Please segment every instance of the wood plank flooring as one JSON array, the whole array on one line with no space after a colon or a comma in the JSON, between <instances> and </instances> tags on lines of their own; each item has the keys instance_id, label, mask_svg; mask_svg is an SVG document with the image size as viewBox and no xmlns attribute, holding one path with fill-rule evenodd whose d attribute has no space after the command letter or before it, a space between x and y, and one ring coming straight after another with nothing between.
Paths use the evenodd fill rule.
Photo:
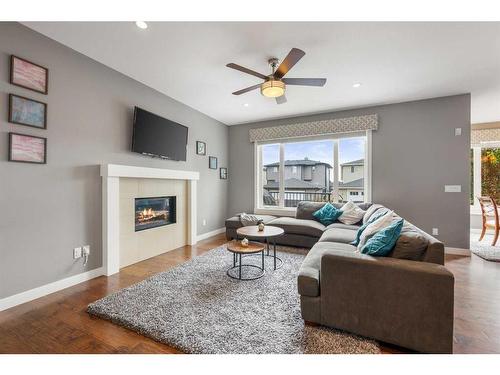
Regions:
<instances>
[{"instance_id":1,"label":"wood plank flooring","mask_svg":"<svg viewBox=\"0 0 500 375\"><path fill-rule=\"evenodd\" d=\"M0 353L179 353L174 348L159 343L121 327L100 319L92 317L84 311L88 304L109 294L190 259L226 242L224 235L219 235L200 242L195 246L186 246L124 268L117 274L110 277L102 276L16 307L0 312ZM455 276L455 332L454 353L500 353L500 263L487 262L475 256L470 257L446 255L446 265ZM383 353L397 353L405 350L382 344Z\"/></svg>"}]
</instances>

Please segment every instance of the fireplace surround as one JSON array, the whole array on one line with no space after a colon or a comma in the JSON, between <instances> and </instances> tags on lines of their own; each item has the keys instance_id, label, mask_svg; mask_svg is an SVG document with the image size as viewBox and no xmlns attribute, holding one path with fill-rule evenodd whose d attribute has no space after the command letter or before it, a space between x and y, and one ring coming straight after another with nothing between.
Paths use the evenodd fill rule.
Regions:
<instances>
[{"instance_id":1,"label":"fireplace surround","mask_svg":"<svg viewBox=\"0 0 500 375\"><path fill-rule=\"evenodd\" d=\"M187 230L187 245L195 245L197 241L197 193L197 182L199 179L199 172L192 171L164 169L111 164L104 164L100 166L100 172L102 179L102 212L103 234L103 266L107 276L112 275L120 271L120 201L119 196L121 180L133 178L140 179L150 179L183 180L187 182L187 216L186 220Z\"/></svg>"}]
</instances>

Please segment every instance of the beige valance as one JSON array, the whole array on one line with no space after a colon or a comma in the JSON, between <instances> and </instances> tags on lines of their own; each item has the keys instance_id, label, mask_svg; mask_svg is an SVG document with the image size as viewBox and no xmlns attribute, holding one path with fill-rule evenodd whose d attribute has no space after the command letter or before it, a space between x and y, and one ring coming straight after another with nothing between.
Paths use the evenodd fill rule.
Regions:
<instances>
[{"instance_id":1,"label":"beige valance","mask_svg":"<svg viewBox=\"0 0 500 375\"><path fill-rule=\"evenodd\" d=\"M488 146L488 144L492 144L492 147L499 147L500 141L500 128L490 128L486 129L475 129L471 130L471 145L474 147L484 146L482 147Z\"/></svg>"},{"instance_id":2,"label":"beige valance","mask_svg":"<svg viewBox=\"0 0 500 375\"><path fill-rule=\"evenodd\" d=\"M378 127L378 117L376 113L369 115L323 120L263 128L250 129L250 142L276 140L289 138L313 136L341 133L346 133L370 130L376 130Z\"/></svg>"}]
</instances>

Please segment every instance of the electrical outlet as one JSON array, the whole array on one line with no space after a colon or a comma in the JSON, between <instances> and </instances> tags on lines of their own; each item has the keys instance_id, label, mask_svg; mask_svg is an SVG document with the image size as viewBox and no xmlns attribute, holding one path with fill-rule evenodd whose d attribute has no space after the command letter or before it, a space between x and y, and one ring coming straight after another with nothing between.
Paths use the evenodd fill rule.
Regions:
<instances>
[{"instance_id":1,"label":"electrical outlet","mask_svg":"<svg viewBox=\"0 0 500 375\"><path fill-rule=\"evenodd\" d=\"M73 257L74 259L78 259L82 257L82 247L75 247L73 250Z\"/></svg>"},{"instance_id":2,"label":"electrical outlet","mask_svg":"<svg viewBox=\"0 0 500 375\"><path fill-rule=\"evenodd\" d=\"M90 245L86 245L81 249L83 249L82 254L83 255L89 255L90 253Z\"/></svg>"},{"instance_id":3,"label":"electrical outlet","mask_svg":"<svg viewBox=\"0 0 500 375\"><path fill-rule=\"evenodd\" d=\"M437 235L435 236L439 235L439 233L438 228L432 228L432 235Z\"/></svg>"},{"instance_id":4,"label":"electrical outlet","mask_svg":"<svg viewBox=\"0 0 500 375\"><path fill-rule=\"evenodd\" d=\"M206 219L203 219L202 221L202 225L205 226L206 226Z\"/></svg>"},{"instance_id":5,"label":"electrical outlet","mask_svg":"<svg viewBox=\"0 0 500 375\"><path fill-rule=\"evenodd\" d=\"M461 136L462 134L462 128L455 128L455 136Z\"/></svg>"}]
</instances>

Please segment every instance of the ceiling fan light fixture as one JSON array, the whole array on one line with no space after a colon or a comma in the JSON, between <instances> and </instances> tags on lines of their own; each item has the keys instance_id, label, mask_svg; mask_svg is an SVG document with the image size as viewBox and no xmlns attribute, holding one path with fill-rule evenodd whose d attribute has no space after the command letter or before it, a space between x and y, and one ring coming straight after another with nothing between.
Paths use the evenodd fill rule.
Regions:
<instances>
[{"instance_id":1,"label":"ceiling fan light fixture","mask_svg":"<svg viewBox=\"0 0 500 375\"><path fill-rule=\"evenodd\" d=\"M261 94L264 96L272 98L280 97L280 96L284 95L285 91L285 83L279 80L271 79L269 79L269 80L261 84Z\"/></svg>"}]
</instances>

